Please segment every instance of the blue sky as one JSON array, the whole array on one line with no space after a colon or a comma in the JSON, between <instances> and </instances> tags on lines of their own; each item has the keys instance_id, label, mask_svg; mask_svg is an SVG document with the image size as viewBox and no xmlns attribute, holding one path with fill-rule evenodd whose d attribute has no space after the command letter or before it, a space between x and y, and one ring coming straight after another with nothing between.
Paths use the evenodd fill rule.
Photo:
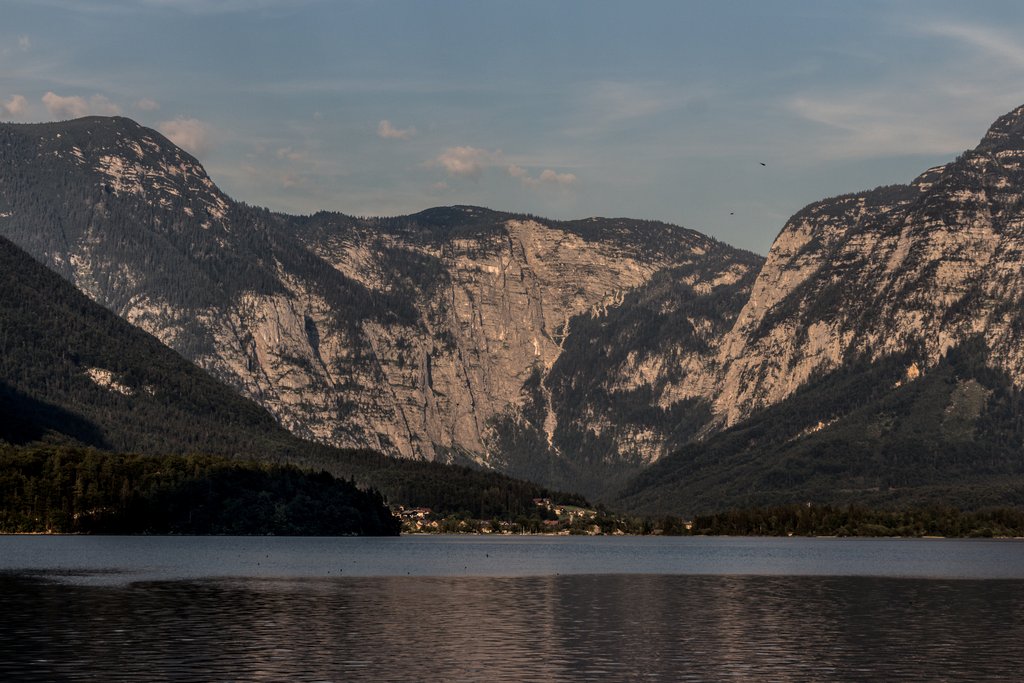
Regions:
<instances>
[{"instance_id":1,"label":"blue sky","mask_svg":"<svg viewBox=\"0 0 1024 683\"><path fill-rule=\"evenodd\" d=\"M3 0L0 28L0 120L41 121L91 114L122 114L159 129L200 158L216 182L235 199L297 214L327 209L358 215L395 215L458 202L562 218L621 216L671 221L764 254L789 215L818 198L911 179L919 172L974 146L993 119L1024 102L1024 2L727 2L475 1L155 0Z\"/></svg>"}]
</instances>

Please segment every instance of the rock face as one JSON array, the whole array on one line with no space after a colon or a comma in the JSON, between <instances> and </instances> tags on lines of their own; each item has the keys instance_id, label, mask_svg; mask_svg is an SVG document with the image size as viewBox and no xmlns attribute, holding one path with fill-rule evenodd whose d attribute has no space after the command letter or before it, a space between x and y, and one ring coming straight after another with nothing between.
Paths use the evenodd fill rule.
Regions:
<instances>
[{"instance_id":1,"label":"rock face","mask_svg":"<svg viewBox=\"0 0 1024 683\"><path fill-rule=\"evenodd\" d=\"M814 203L792 217L778 236L734 326L722 343L721 364L725 371L714 409L719 420L730 426L767 406L779 403L815 375L838 368L854 356L865 355L876 359L912 350L920 359L907 379L927 371L951 348L980 335L990 351L990 365L1005 372L1018 386L1024 385L1024 321L1021 304L1024 296L1024 106L997 120L977 147L947 165L929 169L909 185L884 187Z\"/></svg>"},{"instance_id":2,"label":"rock face","mask_svg":"<svg viewBox=\"0 0 1024 683\"><path fill-rule=\"evenodd\" d=\"M656 459L694 430L677 430L666 416L700 399L704 415L716 371L717 344L739 310L761 259L681 227L615 218L560 222L469 207L440 208L397 219L357 219L329 212L296 218L242 205L221 194L196 160L161 136L126 119L93 117L59 124L0 125L0 232L64 275L93 298L256 400L296 434L339 446L368 447L408 458L442 459L467 458L513 471L529 470L508 440L539 436L544 458L570 464L585 445L575 437L594 435L598 462L640 464ZM614 408L623 399L657 415L641 424L626 424ZM653 341L644 335L652 324L665 332ZM632 312L641 301L649 315L639 321ZM682 337L668 331L677 321L686 328Z\"/></svg>"},{"instance_id":3,"label":"rock face","mask_svg":"<svg viewBox=\"0 0 1024 683\"><path fill-rule=\"evenodd\" d=\"M780 232L735 322L719 343L717 387L710 395L712 413L695 440L636 475L616 493L615 505L654 515L670 510L688 514L755 505L814 502L883 506L943 505L968 508L1019 504L1024 494L1024 118L1024 106L998 119L976 147L948 164L927 170L911 183L823 200L798 212Z\"/></svg>"},{"instance_id":4,"label":"rock face","mask_svg":"<svg viewBox=\"0 0 1024 683\"><path fill-rule=\"evenodd\" d=\"M849 406L822 412L824 389L793 412L780 407L825 375L858 364L887 360L883 394L926 379L951 351L968 343L1011 386L1024 387L1024 112L1024 107L999 118L974 150L903 185L822 200L801 210L783 228L765 261L685 228L620 218L559 222L465 206L440 208L398 218L359 219L332 213L292 217L234 202L219 191L196 160L155 132L122 118L90 118L55 124L0 126L0 231L97 300L265 406L288 428L301 436L340 446L368 447L405 458L467 459L550 484L603 494L632 472L774 410L786 420L771 448L806 438L827 439ZM971 389L982 375L975 364L947 365L964 389L948 400L973 405L995 421L985 395L1015 406L1011 388ZM709 449L708 469L724 452L763 456L745 440Z\"/></svg>"},{"instance_id":5,"label":"rock face","mask_svg":"<svg viewBox=\"0 0 1024 683\"><path fill-rule=\"evenodd\" d=\"M494 463L518 476L544 481L570 482L597 496L609 495L625 476L665 456L697 436L712 421L711 404L720 370L721 342L749 294L756 272L757 258L737 259L735 254L721 249L695 263L659 271L647 283L626 293L617 305L574 318L558 358L547 373L538 373L530 380L528 396L494 421Z\"/></svg>"}]
</instances>

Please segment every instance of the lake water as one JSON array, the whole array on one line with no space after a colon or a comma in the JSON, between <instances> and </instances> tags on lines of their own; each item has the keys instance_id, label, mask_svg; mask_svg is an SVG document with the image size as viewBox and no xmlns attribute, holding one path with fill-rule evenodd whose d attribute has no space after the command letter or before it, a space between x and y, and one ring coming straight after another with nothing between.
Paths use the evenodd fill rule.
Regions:
<instances>
[{"instance_id":1,"label":"lake water","mask_svg":"<svg viewBox=\"0 0 1024 683\"><path fill-rule=\"evenodd\" d=\"M1024 669L1024 541L586 537L214 538L0 536L0 680L292 681L597 680L863 681L926 680L1021 680Z\"/></svg>"}]
</instances>

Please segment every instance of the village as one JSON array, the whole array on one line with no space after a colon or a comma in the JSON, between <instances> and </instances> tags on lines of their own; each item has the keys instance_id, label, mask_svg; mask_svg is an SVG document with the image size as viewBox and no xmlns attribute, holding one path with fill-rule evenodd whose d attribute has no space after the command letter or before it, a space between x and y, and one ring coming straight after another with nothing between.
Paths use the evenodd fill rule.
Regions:
<instances>
[{"instance_id":1,"label":"village","mask_svg":"<svg viewBox=\"0 0 1024 683\"><path fill-rule=\"evenodd\" d=\"M630 533L624 520L604 514L596 509L554 503L550 498L536 498L532 501L536 508L531 515L521 515L513 520L490 520L474 519L466 515L439 516L427 507L396 507L393 511L402 520L402 534L460 533L509 535L516 534L582 535L623 534Z\"/></svg>"}]
</instances>

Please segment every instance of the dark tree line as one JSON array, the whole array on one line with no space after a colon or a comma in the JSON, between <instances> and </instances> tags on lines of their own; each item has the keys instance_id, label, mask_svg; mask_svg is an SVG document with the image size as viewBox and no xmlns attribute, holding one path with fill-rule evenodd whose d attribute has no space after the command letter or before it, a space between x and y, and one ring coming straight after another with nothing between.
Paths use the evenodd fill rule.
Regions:
<instances>
[{"instance_id":1,"label":"dark tree line","mask_svg":"<svg viewBox=\"0 0 1024 683\"><path fill-rule=\"evenodd\" d=\"M360 490L352 483L323 472L303 471L293 466L270 465L205 456L142 456L66 447L17 448L0 446L0 532L104 533L109 534L356 535L397 535L400 525L377 492Z\"/></svg>"},{"instance_id":2,"label":"dark tree line","mask_svg":"<svg viewBox=\"0 0 1024 683\"><path fill-rule=\"evenodd\" d=\"M791 505L731 510L717 514L694 517L691 533L712 535L807 536L874 536L1019 537L1024 535L1024 510L1017 508L996 508L970 512L966 512L954 507L938 505L900 510L880 510L860 506Z\"/></svg>"}]
</instances>

